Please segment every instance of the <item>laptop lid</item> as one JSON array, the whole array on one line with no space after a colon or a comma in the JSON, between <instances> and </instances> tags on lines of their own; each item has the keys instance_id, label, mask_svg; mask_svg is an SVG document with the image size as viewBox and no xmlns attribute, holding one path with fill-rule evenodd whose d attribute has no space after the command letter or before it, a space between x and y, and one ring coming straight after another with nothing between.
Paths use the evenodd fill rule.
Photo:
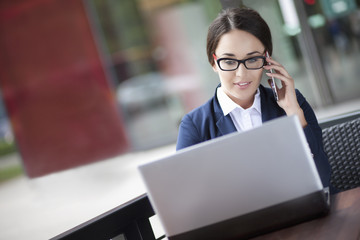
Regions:
<instances>
[{"instance_id":1,"label":"laptop lid","mask_svg":"<svg viewBox=\"0 0 360 240\"><path fill-rule=\"evenodd\" d=\"M296 116L279 118L265 123L260 127L241 133L234 133L199 144L182 150L168 157L138 166L146 187L151 203L161 222L168 237L179 235L199 229L242 216L303 197L318 191L322 191L323 187L302 128ZM192 237L187 235L188 240Z\"/></svg>"}]
</instances>

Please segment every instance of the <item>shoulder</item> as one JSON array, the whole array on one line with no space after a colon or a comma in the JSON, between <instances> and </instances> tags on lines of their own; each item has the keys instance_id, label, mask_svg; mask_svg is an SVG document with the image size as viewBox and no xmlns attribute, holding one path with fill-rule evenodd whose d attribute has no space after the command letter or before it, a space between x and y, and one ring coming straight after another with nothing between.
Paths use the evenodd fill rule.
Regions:
<instances>
[{"instance_id":1,"label":"shoulder","mask_svg":"<svg viewBox=\"0 0 360 240\"><path fill-rule=\"evenodd\" d=\"M190 120L197 122L202 119L209 118L210 118L218 111L217 106L217 100L215 96L214 96L207 101L207 102L200 106L194 109L188 113L184 116L183 121Z\"/></svg>"},{"instance_id":2,"label":"shoulder","mask_svg":"<svg viewBox=\"0 0 360 240\"><path fill-rule=\"evenodd\" d=\"M306 102L306 100L302 93L297 89L295 89L296 96L299 104L301 105L302 103Z\"/></svg>"},{"instance_id":3,"label":"shoulder","mask_svg":"<svg viewBox=\"0 0 360 240\"><path fill-rule=\"evenodd\" d=\"M214 96L204 104L196 108L184 116L180 123L179 128L178 139L176 149L178 150L210 139L213 134L212 133L216 127L216 107L217 101L215 96Z\"/></svg>"}]
</instances>

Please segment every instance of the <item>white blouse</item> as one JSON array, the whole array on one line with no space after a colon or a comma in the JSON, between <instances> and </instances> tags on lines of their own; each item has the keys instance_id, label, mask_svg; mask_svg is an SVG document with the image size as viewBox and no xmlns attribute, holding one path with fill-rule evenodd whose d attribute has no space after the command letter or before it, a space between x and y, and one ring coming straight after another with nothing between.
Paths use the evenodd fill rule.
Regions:
<instances>
[{"instance_id":1,"label":"white blouse","mask_svg":"<svg viewBox=\"0 0 360 240\"><path fill-rule=\"evenodd\" d=\"M238 132L242 132L262 125L261 107L260 94L259 88L255 95L254 101L251 107L247 109L244 109L240 106L231 100L225 93L220 86L217 90L217 97L221 108L225 116L230 114L232 120Z\"/></svg>"}]
</instances>

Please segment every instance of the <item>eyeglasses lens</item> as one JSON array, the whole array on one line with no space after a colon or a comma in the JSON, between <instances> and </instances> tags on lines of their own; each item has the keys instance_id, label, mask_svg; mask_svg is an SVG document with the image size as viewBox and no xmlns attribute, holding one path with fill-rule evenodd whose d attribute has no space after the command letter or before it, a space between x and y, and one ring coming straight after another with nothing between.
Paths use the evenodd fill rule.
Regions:
<instances>
[{"instance_id":1,"label":"eyeglasses lens","mask_svg":"<svg viewBox=\"0 0 360 240\"><path fill-rule=\"evenodd\" d=\"M264 59L262 58L251 58L253 59L249 59L244 62L245 65L247 69L259 69L263 67L264 65Z\"/></svg>"}]
</instances>

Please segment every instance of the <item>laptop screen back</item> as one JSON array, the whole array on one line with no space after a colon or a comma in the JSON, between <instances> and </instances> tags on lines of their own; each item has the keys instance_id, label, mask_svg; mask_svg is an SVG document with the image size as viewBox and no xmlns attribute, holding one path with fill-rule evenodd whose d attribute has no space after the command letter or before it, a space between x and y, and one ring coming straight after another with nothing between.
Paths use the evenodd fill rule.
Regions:
<instances>
[{"instance_id":1,"label":"laptop screen back","mask_svg":"<svg viewBox=\"0 0 360 240\"><path fill-rule=\"evenodd\" d=\"M165 158L139 166L140 171L148 191L149 198L164 227L167 236L176 235L272 206L284 202L318 191L323 188L310 152L303 130L296 116L279 118L266 123L260 127L241 133L234 133L187 148Z\"/></svg>"}]
</instances>

